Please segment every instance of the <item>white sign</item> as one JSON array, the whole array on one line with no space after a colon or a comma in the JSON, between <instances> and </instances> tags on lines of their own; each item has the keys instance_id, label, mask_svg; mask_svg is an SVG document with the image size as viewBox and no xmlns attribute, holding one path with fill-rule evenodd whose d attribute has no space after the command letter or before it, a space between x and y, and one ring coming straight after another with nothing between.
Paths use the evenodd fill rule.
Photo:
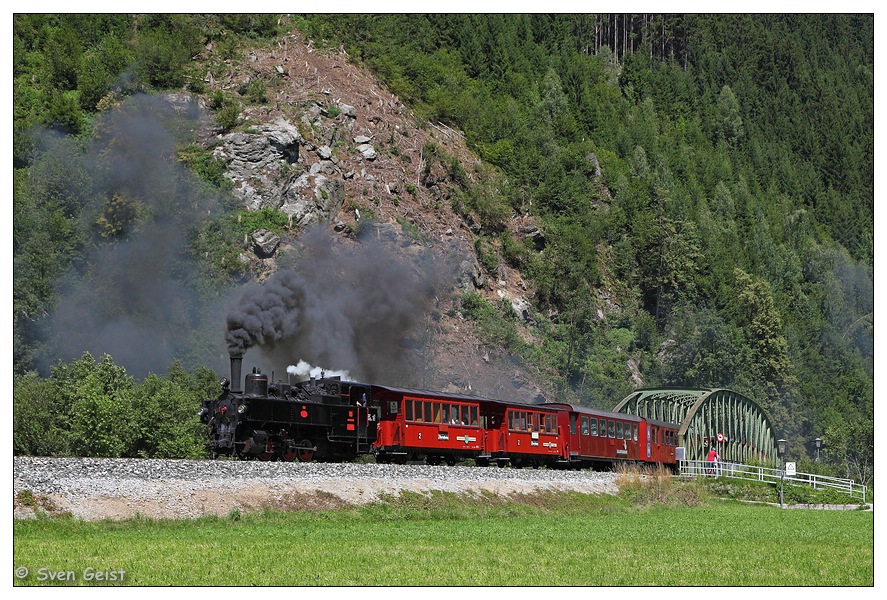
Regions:
<instances>
[{"instance_id":1,"label":"white sign","mask_svg":"<svg viewBox=\"0 0 887 600\"><path fill-rule=\"evenodd\" d=\"M796 463L794 462L786 462L785 465L786 476L792 476L796 475Z\"/></svg>"}]
</instances>

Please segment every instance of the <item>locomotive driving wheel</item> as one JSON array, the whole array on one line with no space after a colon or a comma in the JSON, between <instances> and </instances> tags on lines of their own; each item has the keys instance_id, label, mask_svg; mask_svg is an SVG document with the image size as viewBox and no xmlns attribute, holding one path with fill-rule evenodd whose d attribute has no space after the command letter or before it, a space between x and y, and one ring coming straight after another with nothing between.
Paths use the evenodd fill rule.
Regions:
<instances>
[{"instance_id":1,"label":"locomotive driving wheel","mask_svg":"<svg viewBox=\"0 0 887 600\"><path fill-rule=\"evenodd\" d=\"M273 460L275 457L274 448L270 442L266 444L264 451L260 452L257 456L259 460L265 462Z\"/></svg>"},{"instance_id":2,"label":"locomotive driving wheel","mask_svg":"<svg viewBox=\"0 0 887 600\"><path fill-rule=\"evenodd\" d=\"M282 461L291 462L295 460L297 456L297 449L291 445L287 445L281 454Z\"/></svg>"},{"instance_id":3,"label":"locomotive driving wheel","mask_svg":"<svg viewBox=\"0 0 887 600\"><path fill-rule=\"evenodd\" d=\"M296 443L295 454L299 462L309 462L314 458L315 450L314 446L311 441L306 439Z\"/></svg>"}]
</instances>

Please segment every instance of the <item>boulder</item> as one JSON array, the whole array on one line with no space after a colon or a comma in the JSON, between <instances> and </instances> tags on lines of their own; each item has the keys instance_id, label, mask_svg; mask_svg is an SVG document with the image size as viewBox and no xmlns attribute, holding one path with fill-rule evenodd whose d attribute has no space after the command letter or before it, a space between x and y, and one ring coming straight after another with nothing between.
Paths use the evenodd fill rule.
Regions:
<instances>
[{"instance_id":1,"label":"boulder","mask_svg":"<svg viewBox=\"0 0 887 600\"><path fill-rule=\"evenodd\" d=\"M273 256L281 242L281 238L272 232L265 229L258 229L252 233L253 247L255 254L260 258L269 258Z\"/></svg>"},{"instance_id":2,"label":"boulder","mask_svg":"<svg viewBox=\"0 0 887 600\"><path fill-rule=\"evenodd\" d=\"M337 105L343 115L350 118L356 118L357 114L356 108L350 105L341 102Z\"/></svg>"},{"instance_id":3,"label":"boulder","mask_svg":"<svg viewBox=\"0 0 887 600\"><path fill-rule=\"evenodd\" d=\"M524 322L530 325L538 325L531 313L531 305L527 299L520 296L513 296L506 291L502 290L497 290L498 297L508 301L516 315Z\"/></svg>"},{"instance_id":4,"label":"boulder","mask_svg":"<svg viewBox=\"0 0 887 600\"><path fill-rule=\"evenodd\" d=\"M344 202L344 185L341 180L328 178L320 173L311 178L306 175L303 179L295 180L291 187L286 191L283 204L280 210L289 216L291 222L303 226L316 223L327 223L336 218Z\"/></svg>"},{"instance_id":5,"label":"boulder","mask_svg":"<svg viewBox=\"0 0 887 600\"><path fill-rule=\"evenodd\" d=\"M278 118L269 123L258 125L256 127L269 141L275 152L279 156L288 163L292 164L296 162L298 158L298 146L302 141L301 135L296 127L282 118Z\"/></svg>"},{"instance_id":6,"label":"boulder","mask_svg":"<svg viewBox=\"0 0 887 600\"><path fill-rule=\"evenodd\" d=\"M542 250L547 245L547 241L541 230L538 227L532 226L520 228L520 230L524 238L530 239L533 243L536 250Z\"/></svg>"},{"instance_id":7,"label":"boulder","mask_svg":"<svg viewBox=\"0 0 887 600\"><path fill-rule=\"evenodd\" d=\"M397 227L394 224L388 223L369 222L364 227L362 235L370 236L378 240L392 243L397 241L399 234Z\"/></svg>"},{"instance_id":8,"label":"boulder","mask_svg":"<svg viewBox=\"0 0 887 600\"><path fill-rule=\"evenodd\" d=\"M370 144L366 143L358 146L357 149L363 157L368 160L374 160L377 156L375 148Z\"/></svg>"},{"instance_id":9,"label":"boulder","mask_svg":"<svg viewBox=\"0 0 887 600\"><path fill-rule=\"evenodd\" d=\"M464 260L460 263L457 280L457 286L464 291L470 292L483 287L485 284L485 280L481 266L476 257L472 255L471 257Z\"/></svg>"},{"instance_id":10,"label":"boulder","mask_svg":"<svg viewBox=\"0 0 887 600\"><path fill-rule=\"evenodd\" d=\"M589 153L586 157L593 169L594 175L596 178L600 178L602 174L601 168L598 159L594 153Z\"/></svg>"}]
</instances>

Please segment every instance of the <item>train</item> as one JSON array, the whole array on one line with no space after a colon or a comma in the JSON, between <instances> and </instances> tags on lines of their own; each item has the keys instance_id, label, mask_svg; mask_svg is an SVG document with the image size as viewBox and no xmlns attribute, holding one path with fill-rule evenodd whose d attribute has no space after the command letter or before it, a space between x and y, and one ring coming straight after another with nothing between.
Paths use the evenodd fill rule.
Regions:
<instances>
[{"instance_id":1,"label":"train","mask_svg":"<svg viewBox=\"0 0 887 600\"><path fill-rule=\"evenodd\" d=\"M198 415L207 428L211 456L263 460L341 462L372 454L378 463L406 464L420 461L431 465L463 463L471 459L478 466L608 470L620 464L655 464L674 469L679 458L678 435L679 425L616 412L563 403L528 404L466 395L347 381L339 377L314 377L297 383L273 382L257 367L244 377L241 390L242 355L231 357L231 378L222 378L219 397L202 402Z\"/></svg>"}]
</instances>

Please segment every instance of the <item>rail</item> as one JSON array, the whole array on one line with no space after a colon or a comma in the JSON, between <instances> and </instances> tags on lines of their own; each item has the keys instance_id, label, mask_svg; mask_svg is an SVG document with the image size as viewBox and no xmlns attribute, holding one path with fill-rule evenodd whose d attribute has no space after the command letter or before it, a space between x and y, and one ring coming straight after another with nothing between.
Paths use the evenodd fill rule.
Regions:
<instances>
[{"instance_id":1,"label":"rail","mask_svg":"<svg viewBox=\"0 0 887 600\"><path fill-rule=\"evenodd\" d=\"M704 477L725 477L766 482L778 485L810 485L815 489L826 488L833 489L847 494L853 499L859 499L863 505L866 501L867 487L850 479L838 478L806 473L797 473L788 476L783 470L730 462L717 462L712 464L702 460L681 460L679 464L679 476L687 478Z\"/></svg>"}]
</instances>

